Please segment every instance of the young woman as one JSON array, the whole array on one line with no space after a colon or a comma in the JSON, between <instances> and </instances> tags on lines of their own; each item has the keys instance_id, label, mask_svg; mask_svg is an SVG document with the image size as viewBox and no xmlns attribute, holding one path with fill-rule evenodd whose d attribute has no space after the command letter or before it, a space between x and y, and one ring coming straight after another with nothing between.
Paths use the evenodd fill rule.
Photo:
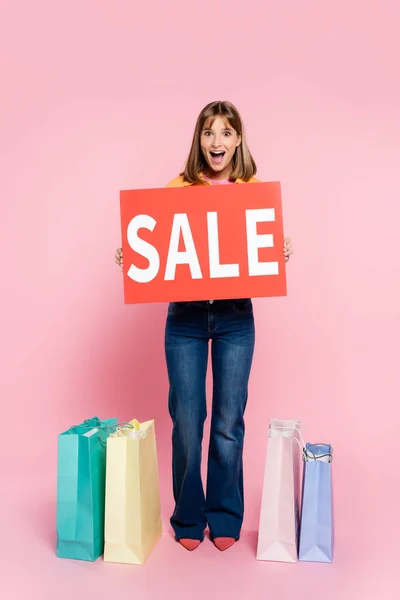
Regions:
<instances>
[{"instance_id":1,"label":"young woman","mask_svg":"<svg viewBox=\"0 0 400 600\"><path fill-rule=\"evenodd\" d=\"M175 506L171 521L177 540L188 550L196 549L204 538L204 530L208 524L211 539L219 550L226 550L239 538L244 514L243 471L244 414L248 395L248 383L254 350L255 332L253 312L251 299L212 301L170 303L166 322L165 349L170 387L169 394L169 410L173 424L173 487ZM241 118L236 108L230 102L212 102L202 110L197 120L189 156L183 173L169 183L167 187L180 187L192 185L224 185L256 182L256 165L247 145ZM206 416L206 374L210 339L213 377L212 410L206 493L204 493L201 475L201 463L203 427ZM290 239L286 237L283 252L287 261L293 252ZM118 249L115 256L117 264L123 265L122 249Z\"/></svg>"}]
</instances>

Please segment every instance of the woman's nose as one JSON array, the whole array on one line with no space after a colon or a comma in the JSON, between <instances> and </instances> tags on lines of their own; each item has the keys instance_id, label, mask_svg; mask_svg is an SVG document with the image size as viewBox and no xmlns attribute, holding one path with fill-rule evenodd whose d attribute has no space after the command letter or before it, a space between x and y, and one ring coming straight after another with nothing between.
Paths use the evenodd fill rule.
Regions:
<instances>
[{"instance_id":1,"label":"woman's nose","mask_svg":"<svg viewBox=\"0 0 400 600\"><path fill-rule=\"evenodd\" d=\"M212 147L217 148L221 146L221 137L219 136L215 136L213 140Z\"/></svg>"}]
</instances>

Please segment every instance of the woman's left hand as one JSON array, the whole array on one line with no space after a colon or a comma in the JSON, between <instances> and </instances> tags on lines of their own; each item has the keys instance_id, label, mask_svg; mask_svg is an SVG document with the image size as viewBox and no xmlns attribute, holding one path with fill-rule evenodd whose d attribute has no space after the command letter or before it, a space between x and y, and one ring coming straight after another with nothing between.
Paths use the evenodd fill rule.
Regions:
<instances>
[{"instance_id":1,"label":"woman's left hand","mask_svg":"<svg viewBox=\"0 0 400 600\"><path fill-rule=\"evenodd\" d=\"M291 239L287 237L287 238L284 239L284 255L286 263L288 261L290 257L294 252Z\"/></svg>"}]
</instances>

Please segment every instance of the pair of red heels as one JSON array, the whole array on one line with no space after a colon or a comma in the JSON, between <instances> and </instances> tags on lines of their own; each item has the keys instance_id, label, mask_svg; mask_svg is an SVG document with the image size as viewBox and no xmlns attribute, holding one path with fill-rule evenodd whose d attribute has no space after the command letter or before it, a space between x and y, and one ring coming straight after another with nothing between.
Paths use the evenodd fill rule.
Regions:
<instances>
[{"instance_id":1,"label":"pair of red heels","mask_svg":"<svg viewBox=\"0 0 400 600\"><path fill-rule=\"evenodd\" d=\"M221 551L225 551L234 544L236 540L234 538L224 537L218 537L213 539L213 542L217 549ZM182 538L178 540L181 545L185 548L190 551L194 550L200 545L201 541L193 539Z\"/></svg>"}]
</instances>

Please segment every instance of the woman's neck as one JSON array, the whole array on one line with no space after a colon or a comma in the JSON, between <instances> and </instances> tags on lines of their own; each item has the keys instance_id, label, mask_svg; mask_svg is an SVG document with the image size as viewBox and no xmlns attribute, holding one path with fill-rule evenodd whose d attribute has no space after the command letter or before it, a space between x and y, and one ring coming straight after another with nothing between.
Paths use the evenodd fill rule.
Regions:
<instances>
[{"instance_id":1,"label":"woman's neck","mask_svg":"<svg viewBox=\"0 0 400 600\"><path fill-rule=\"evenodd\" d=\"M231 179L232 170L226 171L222 171L221 173L215 172L211 172L211 174L209 170L204 170L203 174L205 178L210 180L213 181L227 181Z\"/></svg>"}]
</instances>

